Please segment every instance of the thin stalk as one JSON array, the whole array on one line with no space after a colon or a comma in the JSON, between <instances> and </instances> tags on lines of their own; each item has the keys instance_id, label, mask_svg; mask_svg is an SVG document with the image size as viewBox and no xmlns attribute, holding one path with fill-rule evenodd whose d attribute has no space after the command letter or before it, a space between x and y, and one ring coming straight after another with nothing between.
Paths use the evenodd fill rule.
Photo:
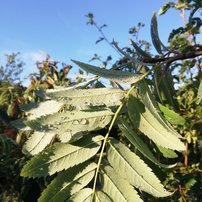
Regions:
<instances>
[{"instance_id":1,"label":"thin stalk","mask_svg":"<svg viewBox=\"0 0 202 202\"><path fill-rule=\"evenodd\" d=\"M94 24L94 25L98 31L99 31L103 38L108 44L108 45L114 49L119 55L120 56L122 56L120 53L112 44L108 39L102 30L96 23L95 21Z\"/></svg>"}]
</instances>

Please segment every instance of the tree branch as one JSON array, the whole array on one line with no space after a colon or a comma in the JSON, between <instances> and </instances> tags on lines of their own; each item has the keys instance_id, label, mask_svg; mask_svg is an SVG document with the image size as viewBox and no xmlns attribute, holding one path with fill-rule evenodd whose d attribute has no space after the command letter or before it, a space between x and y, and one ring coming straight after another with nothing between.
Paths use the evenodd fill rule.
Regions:
<instances>
[{"instance_id":1,"label":"tree branch","mask_svg":"<svg viewBox=\"0 0 202 202\"><path fill-rule=\"evenodd\" d=\"M155 58L146 58L142 60L142 62L147 63L155 63L167 61L170 64L175 61L180 60L182 60L194 58L202 55L202 50L195 50L197 51L192 51L185 53L181 53L171 57L167 57Z\"/></svg>"}]
</instances>

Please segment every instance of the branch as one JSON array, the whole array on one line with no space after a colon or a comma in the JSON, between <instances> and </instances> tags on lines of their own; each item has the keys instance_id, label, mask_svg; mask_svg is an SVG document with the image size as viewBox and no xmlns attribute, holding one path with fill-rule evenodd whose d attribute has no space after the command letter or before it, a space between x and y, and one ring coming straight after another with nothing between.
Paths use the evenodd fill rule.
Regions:
<instances>
[{"instance_id":1,"label":"branch","mask_svg":"<svg viewBox=\"0 0 202 202\"><path fill-rule=\"evenodd\" d=\"M155 58L146 58L142 60L145 63L155 63L167 61L167 63L171 64L173 62L179 60L183 60L197 57L202 55L202 50L195 50L197 51L192 51L185 53L181 53L171 57L167 57Z\"/></svg>"}]
</instances>

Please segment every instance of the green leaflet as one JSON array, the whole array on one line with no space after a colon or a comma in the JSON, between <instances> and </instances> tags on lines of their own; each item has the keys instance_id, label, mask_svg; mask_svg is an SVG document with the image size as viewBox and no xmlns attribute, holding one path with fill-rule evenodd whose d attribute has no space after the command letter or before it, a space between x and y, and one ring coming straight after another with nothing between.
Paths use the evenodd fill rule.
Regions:
<instances>
[{"instance_id":1,"label":"green leaflet","mask_svg":"<svg viewBox=\"0 0 202 202\"><path fill-rule=\"evenodd\" d=\"M95 194L95 200L96 198L95 202L114 202L108 197L110 196L107 196L104 192L100 191L97 191Z\"/></svg>"},{"instance_id":2,"label":"green leaflet","mask_svg":"<svg viewBox=\"0 0 202 202\"><path fill-rule=\"evenodd\" d=\"M27 121L26 124L33 129L42 132L51 132L56 133L58 134L60 139L68 141L73 137L76 133L84 131L91 131L105 127L110 121L113 114L114 113L108 110L103 110L101 111L88 112L84 111L74 111L60 112L38 118L38 119Z\"/></svg>"},{"instance_id":3,"label":"green leaflet","mask_svg":"<svg viewBox=\"0 0 202 202\"><path fill-rule=\"evenodd\" d=\"M117 173L112 167L108 166L104 166L101 171L100 178L101 178L102 190L115 202L127 202L131 201L139 202L143 202L140 198L138 194L134 188L130 185L128 181L126 181L122 175L123 174L118 171L119 169L117 166Z\"/></svg>"},{"instance_id":4,"label":"green leaflet","mask_svg":"<svg viewBox=\"0 0 202 202\"><path fill-rule=\"evenodd\" d=\"M42 194L38 200L40 202L54 202L58 201L58 202L62 201L66 201L69 197L80 190L88 184L92 179L94 175L95 171L97 165L94 163L84 162L86 163L80 164L58 174L58 175L48 186L42 193ZM68 201L82 202L82 200L70 200ZM80 198L85 196L87 194L82 192L83 194L82 196L80 193Z\"/></svg>"},{"instance_id":5,"label":"green leaflet","mask_svg":"<svg viewBox=\"0 0 202 202\"><path fill-rule=\"evenodd\" d=\"M172 77L171 70L168 68L164 74L163 78L162 75L164 67L165 69L164 65L162 65L154 71L153 79L154 81L155 89L157 96L159 100L162 104L171 106L175 109L178 109L178 104L175 98L176 96L177 98L176 92L174 88L173 78Z\"/></svg>"},{"instance_id":6,"label":"green leaflet","mask_svg":"<svg viewBox=\"0 0 202 202\"><path fill-rule=\"evenodd\" d=\"M113 41L112 43L119 52L127 58L129 59L134 63L138 65L149 66L149 65L151 66L154 64L149 63L145 63L139 60L134 57L130 56L129 54L125 52L120 48L119 47L117 42ZM140 52L140 49L139 50Z\"/></svg>"},{"instance_id":7,"label":"green leaflet","mask_svg":"<svg viewBox=\"0 0 202 202\"><path fill-rule=\"evenodd\" d=\"M124 119L120 119L119 117L120 123L118 125L120 129L128 140L147 158L155 164L161 167L167 168L171 168L175 166L177 164L172 165L168 165L162 164L157 160L149 149L147 145L147 144L144 143L139 136L138 136Z\"/></svg>"},{"instance_id":8,"label":"green leaflet","mask_svg":"<svg viewBox=\"0 0 202 202\"><path fill-rule=\"evenodd\" d=\"M159 103L158 104L158 105L160 109L163 113L165 117L171 124L180 125L184 125L186 120L181 116L174 111L169 109L163 105Z\"/></svg>"},{"instance_id":9,"label":"green leaflet","mask_svg":"<svg viewBox=\"0 0 202 202\"><path fill-rule=\"evenodd\" d=\"M93 192L92 192L93 190L89 188L85 188L81 190L75 194L70 198L66 201L69 202L93 202L91 201L96 202L112 202L112 200L104 193L100 191L98 191L95 193L94 200L93 199Z\"/></svg>"},{"instance_id":10,"label":"green leaflet","mask_svg":"<svg viewBox=\"0 0 202 202\"><path fill-rule=\"evenodd\" d=\"M91 135L89 135L82 138L73 144L57 143L32 158L23 168L21 172L21 176L28 177L39 177L44 176L51 175L55 173L74 166L84 162L86 161L95 155L98 151L100 147L103 137L99 135L94 137Z\"/></svg>"},{"instance_id":11,"label":"green leaflet","mask_svg":"<svg viewBox=\"0 0 202 202\"><path fill-rule=\"evenodd\" d=\"M104 193L100 191L96 191L95 196L94 194L94 201L93 199L93 190L89 188L85 188L76 193L70 198L66 201L69 202L92 202L92 200L95 202L112 202L112 200Z\"/></svg>"},{"instance_id":12,"label":"green leaflet","mask_svg":"<svg viewBox=\"0 0 202 202\"><path fill-rule=\"evenodd\" d=\"M162 147L158 145L157 146L159 150L163 155L165 158L177 158L178 156L173 150L167 149Z\"/></svg>"},{"instance_id":13,"label":"green leaflet","mask_svg":"<svg viewBox=\"0 0 202 202\"><path fill-rule=\"evenodd\" d=\"M44 93L50 98L55 100L64 102L73 106L78 107L81 109L88 107L95 106L100 106L104 105L109 106L115 106L120 105L121 101L124 97L124 91L119 89L99 88L95 89L82 89L76 90L78 89L70 90L63 90L55 92L46 91L48 92Z\"/></svg>"},{"instance_id":14,"label":"green leaflet","mask_svg":"<svg viewBox=\"0 0 202 202\"><path fill-rule=\"evenodd\" d=\"M148 193L156 197L165 197L171 195L171 193L166 191L163 186L160 182L159 180L151 170L136 154L132 152L124 145L118 141L114 139L111 139L108 145L107 150L107 157L109 162L114 169L128 182L132 185L139 189Z\"/></svg>"},{"instance_id":15,"label":"green leaflet","mask_svg":"<svg viewBox=\"0 0 202 202\"><path fill-rule=\"evenodd\" d=\"M131 43L139 55L143 58L151 58L151 57L148 53L144 51L131 39L130 38Z\"/></svg>"},{"instance_id":16,"label":"green leaflet","mask_svg":"<svg viewBox=\"0 0 202 202\"><path fill-rule=\"evenodd\" d=\"M172 134L176 136L177 137L182 138L182 136L173 129L173 128L165 118L160 111L160 110L147 84L145 80L144 80L138 84L139 90L139 94L144 104L148 109L155 117L162 126L163 127Z\"/></svg>"},{"instance_id":17,"label":"green leaflet","mask_svg":"<svg viewBox=\"0 0 202 202\"><path fill-rule=\"evenodd\" d=\"M70 198L66 201L68 202L91 202L92 200L92 192L93 190L89 188L85 188L81 190L75 194Z\"/></svg>"},{"instance_id":18,"label":"green leaflet","mask_svg":"<svg viewBox=\"0 0 202 202\"><path fill-rule=\"evenodd\" d=\"M202 99L202 81L201 79L200 84L198 90L197 96L198 102L197 100L197 104L201 104L200 103Z\"/></svg>"},{"instance_id":19,"label":"green leaflet","mask_svg":"<svg viewBox=\"0 0 202 202\"><path fill-rule=\"evenodd\" d=\"M101 77L108 79L108 80L120 83L124 83L131 84L136 82L141 79L143 75L141 74L137 74L126 72L115 70L109 70L102 68L101 68L91 65L77 61L73 60L71 60L75 63L81 68L88 72Z\"/></svg>"},{"instance_id":20,"label":"green leaflet","mask_svg":"<svg viewBox=\"0 0 202 202\"><path fill-rule=\"evenodd\" d=\"M49 101L42 102L38 102L32 103L21 105L21 109L27 113L29 121L30 120L35 119L41 116L43 116L54 113L59 111L63 104L53 100L49 100Z\"/></svg>"},{"instance_id":21,"label":"green leaflet","mask_svg":"<svg viewBox=\"0 0 202 202\"><path fill-rule=\"evenodd\" d=\"M167 2L167 4L166 2L160 10L159 10L158 14L161 15L167 12L167 10L171 9L170 8L175 6L175 3L171 2Z\"/></svg>"},{"instance_id":22,"label":"green leaflet","mask_svg":"<svg viewBox=\"0 0 202 202\"><path fill-rule=\"evenodd\" d=\"M47 145L51 142L55 135L54 133L49 133L39 132L35 131L28 139L26 142L23 146L22 152L25 154L31 155L35 155L42 151Z\"/></svg>"},{"instance_id":23,"label":"green leaflet","mask_svg":"<svg viewBox=\"0 0 202 202\"><path fill-rule=\"evenodd\" d=\"M128 102L128 110L129 116L135 128L137 128L154 142L159 145L166 148L174 150L183 151L185 148L184 144L183 144L177 136L170 130L164 127L159 120L155 116L155 114L150 111L148 107L143 104L140 100L135 97L131 95ZM155 113L159 113L157 111L157 109Z\"/></svg>"},{"instance_id":24,"label":"green leaflet","mask_svg":"<svg viewBox=\"0 0 202 202\"><path fill-rule=\"evenodd\" d=\"M152 42L155 48L159 54L162 54L161 43L160 39L159 38L158 32L158 28L156 16L156 15L155 11L152 17L151 24L151 34Z\"/></svg>"},{"instance_id":25,"label":"green leaflet","mask_svg":"<svg viewBox=\"0 0 202 202\"><path fill-rule=\"evenodd\" d=\"M16 142L6 136L6 134L1 134L0 132L0 154L7 154L12 151L16 149L18 146Z\"/></svg>"}]
</instances>

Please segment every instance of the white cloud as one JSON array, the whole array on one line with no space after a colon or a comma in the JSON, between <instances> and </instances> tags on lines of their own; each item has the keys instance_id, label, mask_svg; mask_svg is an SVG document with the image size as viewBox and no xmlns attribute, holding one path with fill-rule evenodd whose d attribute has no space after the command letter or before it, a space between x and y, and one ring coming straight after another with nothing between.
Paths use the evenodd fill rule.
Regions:
<instances>
[{"instance_id":1,"label":"white cloud","mask_svg":"<svg viewBox=\"0 0 202 202\"><path fill-rule=\"evenodd\" d=\"M47 54L46 52L42 50L37 50L39 51L34 51L22 53L22 58L26 60L27 61L33 62L35 63L39 61L41 61L45 59L46 59L47 55Z\"/></svg>"}]
</instances>

